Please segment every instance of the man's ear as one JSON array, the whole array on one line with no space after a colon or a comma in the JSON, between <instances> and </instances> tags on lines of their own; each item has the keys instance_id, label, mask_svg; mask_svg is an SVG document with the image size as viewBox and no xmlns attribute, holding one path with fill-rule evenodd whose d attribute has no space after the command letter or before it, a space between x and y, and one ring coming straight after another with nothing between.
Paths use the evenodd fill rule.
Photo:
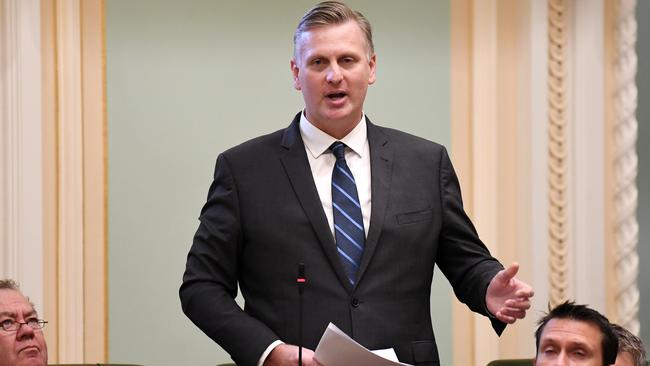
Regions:
<instances>
[{"instance_id":1,"label":"man's ear","mask_svg":"<svg viewBox=\"0 0 650 366\"><path fill-rule=\"evenodd\" d=\"M374 83L376 79L376 54L373 54L370 59L369 61L370 73L368 83L370 85Z\"/></svg>"},{"instance_id":2,"label":"man's ear","mask_svg":"<svg viewBox=\"0 0 650 366\"><path fill-rule=\"evenodd\" d=\"M290 61L290 65L293 77L293 85L296 90L301 90L301 87L299 79L299 68L295 58L294 56Z\"/></svg>"}]
</instances>

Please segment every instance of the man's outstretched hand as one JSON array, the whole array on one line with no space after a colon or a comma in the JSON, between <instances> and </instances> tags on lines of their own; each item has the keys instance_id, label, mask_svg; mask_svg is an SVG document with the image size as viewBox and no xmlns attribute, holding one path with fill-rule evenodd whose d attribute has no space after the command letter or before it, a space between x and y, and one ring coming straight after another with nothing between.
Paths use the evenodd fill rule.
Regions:
<instances>
[{"instance_id":1,"label":"man's outstretched hand","mask_svg":"<svg viewBox=\"0 0 650 366\"><path fill-rule=\"evenodd\" d=\"M298 365L298 347L294 345L284 344L280 344L273 349L266 359L263 365L266 366L294 366ZM322 366L314 357L314 352L311 350L303 347L302 352L302 362L303 366Z\"/></svg>"},{"instance_id":2,"label":"man's outstretched hand","mask_svg":"<svg viewBox=\"0 0 650 366\"><path fill-rule=\"evenodd\" d=\"M527 310L531 307L531 303L530 299L534 294L532 287L524 282L519 280L515 276L519 269L519 264L514 263L507 268L498 272L489 284L486 294L486 304L491 314L504 323L512 324L518 319L524 318Z\"/></svg>"}]
</instances>

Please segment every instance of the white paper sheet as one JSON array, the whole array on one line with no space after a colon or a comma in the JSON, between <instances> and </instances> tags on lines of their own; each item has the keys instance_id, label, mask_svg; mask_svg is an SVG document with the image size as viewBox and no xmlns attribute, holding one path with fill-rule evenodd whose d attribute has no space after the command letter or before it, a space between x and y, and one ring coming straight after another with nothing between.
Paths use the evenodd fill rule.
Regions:
<instances>
[{"instance_id":1,"label":"white paper sheet","mask_svg":"<svg viewBox=\"0 0 650 366\"><path fill-rule=\"evenodd\" d=\"M322 364L326 366L347 366L351 365L360 366L379 366L410 365L396 361L396 356L394 361L381 356L388 354L392 351L392 355L396 355L392 349L378 351L379 354L374 353L359 344L348 336L331 322L324 333L315 351L315 358Z\"/></svg>"}]
</instances>

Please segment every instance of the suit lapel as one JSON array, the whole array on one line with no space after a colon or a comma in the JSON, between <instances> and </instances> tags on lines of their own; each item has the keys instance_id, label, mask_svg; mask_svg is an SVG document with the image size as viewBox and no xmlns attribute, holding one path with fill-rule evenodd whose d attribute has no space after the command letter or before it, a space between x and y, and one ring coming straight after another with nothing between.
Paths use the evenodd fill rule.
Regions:
<instances>
[{"instance_id":1,"label":"suit lapel","mask_svg":"<svg viewBox=\"0 0 650 366\"><path fill-rule=\"evenodd\" d=\"M371 195L372 203L370 223L364 251L360 268L358 274L358 279L357 283L360 283L376 249L379 237L384 223L390 189L393 158L393 153L384 134L380 130L367 119L368 128L368 141L370 149L371 167Z\"/></svg>"},{"instance_id":2,"label":"suit lapel","mask_svg":"<svg viewBox=\"0 0 650 366\"><path fill-rule=\"evenodd\" d=\"M280 159L287 175L302 207L311 224L330 263L342 284L351 292L351 287L346 276L342 265L339 260L335 242L330 230L313 178L299 129L300 113L294 119L290 126L286 129L283 136L282 145L286 152Z\"/></svg>"}]
</instances>

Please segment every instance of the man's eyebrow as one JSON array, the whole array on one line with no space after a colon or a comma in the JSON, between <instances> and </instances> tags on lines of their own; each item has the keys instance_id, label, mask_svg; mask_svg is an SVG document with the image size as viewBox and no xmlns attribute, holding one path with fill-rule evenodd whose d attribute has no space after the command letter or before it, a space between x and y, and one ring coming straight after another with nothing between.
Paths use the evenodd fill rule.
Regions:
<instances>
[{"instance_id":1,"label":"man's eyebrow","mask_svg":"<svg viewBox=\"0 0 650 366\"><path fill-rule=\"evenodd\" d=\"M16 317L16 313L12 312L11 312L3 311L5 312L0 312L0 316L8 316L16 318L14 317Z\"/></svg>"}]
</instances>

